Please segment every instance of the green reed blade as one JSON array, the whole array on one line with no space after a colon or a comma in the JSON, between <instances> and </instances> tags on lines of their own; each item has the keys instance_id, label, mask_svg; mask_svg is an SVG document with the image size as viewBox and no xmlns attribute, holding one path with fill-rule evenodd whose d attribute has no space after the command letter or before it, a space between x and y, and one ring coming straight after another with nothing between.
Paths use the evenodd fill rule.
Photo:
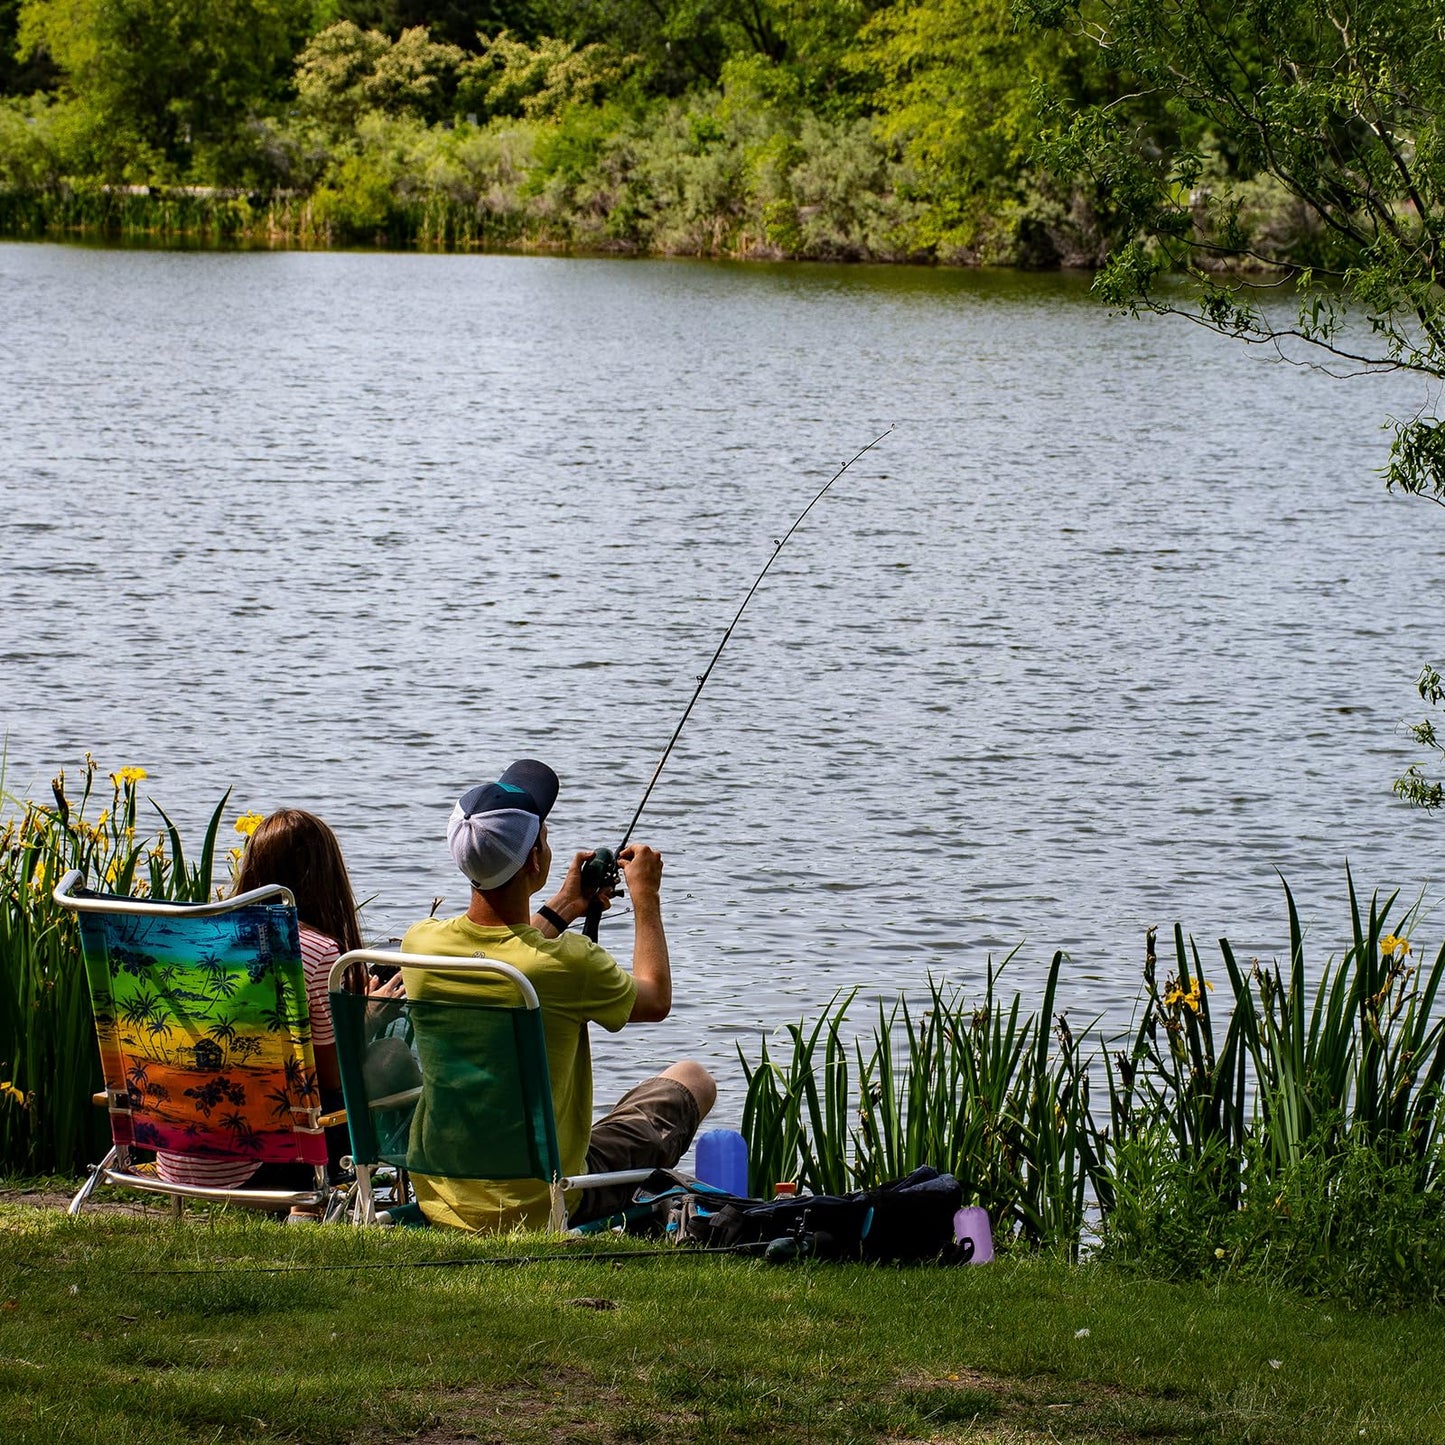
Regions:
<instances>
[{"instance_id":1,"label":"green reed blade","mask_svg":"<svg viewBox=\"0 0 1445 1445\"><path fill-rule=\"evenodd\" d=\"M195 902L206 902L210 894L213 872L216 842L223 814L229 802L233 790L228 788L211 815L203 837L201 856L190 901Z\"/></svg>"},{"instance_id":2,"label":"green reed blade","mask_svg":"<svg viewBox=\"0 0 1445 1445\"><path fill-rule=\"evenodd\" d=\"M186 898L186 868L184 851L179 831L164 810L151 799L147 799L161 818L170 841L170 875L173 885L173 890L177 901L195 901Z\"/></svg>"},{"instance_id":3,"label":"green reed blade","mask_svg":"<svg viewBox=\"0 0 1445 1445\"><path fill-rule=\"evenodd\" d=\"M1292 893L1287 884L1285 889L1289 923L1290 951L1290 981L1286 999L1290 1014L1288 1033L1292 1054L1290 1059L1295 1077L1302 1078L1305 1070L1304 984L1304 955L1303 934ZM1354 907L1354 896L1351 888L1351 903Z\"/></svg>"},{"instance_id":4,"label":"green reed blade","mask_svg":"<svg viewBox=\"0 0 1445 1445\"><path fill-rule=\"evenodd\" d=\"M841 1028L854 994L850 994L838 1008L831 1013L826 1041L824 1065L824 1103L823 1136L833 1147L833 1188L835 1192L846 1192L850 1182L851 1171L848 1156L850 1140L849 1115L849 1073L847 1048L842 1039Z\"/></svg>"}]
</instances>

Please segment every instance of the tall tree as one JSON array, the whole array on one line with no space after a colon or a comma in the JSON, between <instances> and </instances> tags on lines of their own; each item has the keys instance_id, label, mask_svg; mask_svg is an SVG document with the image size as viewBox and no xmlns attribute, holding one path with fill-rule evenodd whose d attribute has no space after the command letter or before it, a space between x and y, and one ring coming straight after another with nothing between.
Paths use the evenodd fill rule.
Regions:
<instances>
[{"instance_id":1,"label":"tall tree","mask_svg":"<svg viewBox=\"0 0 1445 1445\"><path fill-rule=\"evenodd\" d=\"M1069 37L1019 27L1008 0L896 0L870 18L845 64L870 80L881 133L901 144L917 178L918 195L928 203L928 219L920 239L945 254L960 249L989 260L1057 265L1062 247L1077 261L1078 242L1064 239L1069 226L1055 195L1044 193L1033 159L1043 125L1038 96L1045 88L1074 105L1077 94L1097 94L1081 48Z\"/></svg>"},{"instance_id":2,"label":"tall tree","mask_svg":"<svg viewBox=\"0 0 1445 1445\"><path fill-rule=\"evenodd\" d=\"M26 94L51 87L56 81L56 70L45 55L30 57L22 60L18 52L19 17L21 0L0 0L0 95Z\"/></svg>"},{"instance_id":3,"label":"tall tree","mask_svg":"<svg viewBox=\"0 0 1445 1445\"><path fill-rule=\"evenodd\" d=\"M1020 0L1045 26L1064 27L1097 46L1132 94L1151 94L1194 120L1189 142L1166 144L1113 101L1072 110L1072 97L1056 97L1051 160L1061 175L1089 177L1113 209L1117 242L1096 285L1109 302L1171 312L1180 307L1157 283L1167 273L1193 278L1198 319L1227 333L1351 368L1400 369L1445 379L1445 129L1445 0L1082 0ZM1445 502L1445 433L1434 416L1419 416L1398 428L1388 483ZM1248 283L1262 272L1294 278L1300 296L1296 312L1283 322Z\"/></svg>"},{"instance_id":4,"label":"tall tree","mask_svg":"<svg viewBox=\"0 0 1445 1445\"><path fill-rule=\"evenodd\" d=\"M340 21L313 35L296 61L296 87L301 111L335 132L352 132L365 112L376 111L434 121L445 113L446 103L455 88L456 73L467 57L460 47L432 40L423 26L404 31L393 43L381 31L364 31L351 21Z\"/></svg>"},{"instance_id":5,"label":"tall tree","mask_svg":"<svg viewBox=\"0 0 1445 1445\"><path fill-rule=\"evenodd\" d=\"M87 118L96 167L107 180L169 178L186 174L199 156L221 157L237 143L246 116L276 101L288 88L293 58L314 20L312 0L20 0L19 42L21 55L48 55L60 71L63 87Z\"/></svg>"},{"instance_id":6,"label":"tall tree","mask_svg":"<svg viewBox=\"0 0 1445 1445\"><path fill-rule=\"evenodd\" d=\"M531 0L341 0L333 6L335 20L350 20L363 30L376 30L396 39L403 31L425 26L434 40L476 50L478 33L493 35L504 29L522 38L531 39L539 35L539 7Z\"/></svg>"},{"instance_id":7,"label":"tall tree","mask_svg":"<svg viewBox=\"0 0 1445 1445\"><path fill-rule=\"evenodd\" d=\"M1055 97L1056 132L1048 152L1060 175L1087 179L1112 209L1116 242L1095 287L1106 301L1129 308L1188 314L1219 331L1346 374L1387 369L1416 374L1426 383L1420 412L1396 422L1386 484L1445 505L1445 425L1436 413L1445 360L1445 0L1018 0L1039 24L1068 30L1097 48L1131 95L1155 96L1194 123L1194 143L1164 144L1116 103L1070 111L1067 97ZM1414 768L1395 785L1398 793L1425 806L1441 806L1442 786ZM1260 275L1294 284L1297 304L1287 312L1258 300ZM1417 684L1427 706L1445 702L1439 673L1427 666ZM1440 745L1428 719L1414 733L1439 761ZM1192 282L1193 300L1180 305L1176 283L1160 284L1181 274Z\"/></svg>"},{"instance_id":8,"label":"tall tree","mask_svg":"<svg viewBox=\"0 0 1445 1445\"><path fill-rule=\"evenodd\" d=\"M696 84L717 84L727 61L734 56L758 56L792 70L806 98L814 100L852 85L838 63L861 25L878 5L878 0L536 0L542 27L577 43L601 42L644 58L657 89L676 94Z\"/></svg>"}]
</instances>

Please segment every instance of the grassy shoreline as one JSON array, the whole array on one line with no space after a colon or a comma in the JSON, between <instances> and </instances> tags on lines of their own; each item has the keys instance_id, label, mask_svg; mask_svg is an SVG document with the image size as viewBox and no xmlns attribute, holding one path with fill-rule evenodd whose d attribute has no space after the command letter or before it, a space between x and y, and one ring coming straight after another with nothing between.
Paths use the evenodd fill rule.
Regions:
<instances>
[{"instance_id":1,"label":"grassy shoreline","mask_svg":"<svg viewBox=\"0 0 1445 1445\"><path fill-rule=\"evenodd\" d=\"M587 1260L594 1248L436 1233L283 1228L221 1212L182 1221L94 1216L78 1219L0 1202L0 1391L13 1445L103 1437L144 1445L213 1440L627 1441L861 1440L1322 1442L1445 1440L1438 1383L1445 1363L1445 1316L1360 1314L1230 1282L1165 1285L1100 1265L1071 1266L1044 1255L980 1268L782 1267L608 1241L608 1259Z\"/></svg>"},{"instance_id":2,"label":"grassy shoreline","mask_svg":"<svg viewBox=\"0 0 1445 1445\"><path fill-rule=\"evenodd\" d=\"M749 261L838 261L876 264L979 265L979 257L963 252L940 255L899 245L839 244L832 239L784 246L746 225L719 225L676 234L657 245L640 238L614 235L580 217L532 214L524 207L494 211L473 203L437 198L394 204L369 222L339 216L324 196L231 192L203 193L207 187L62 187L38 192L0 191L0 240L109 241L224 248L527 253L655 258L676 257Z\"/></svg>"}]
</instances>

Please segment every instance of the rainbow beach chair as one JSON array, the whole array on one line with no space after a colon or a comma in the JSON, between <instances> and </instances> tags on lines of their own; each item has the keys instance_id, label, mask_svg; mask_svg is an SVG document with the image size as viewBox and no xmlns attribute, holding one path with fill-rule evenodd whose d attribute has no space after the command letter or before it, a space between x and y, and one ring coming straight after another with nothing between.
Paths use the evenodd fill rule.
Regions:
<instances>
[{"instance_id":1,"label":"rainbow beach chair","mask_svg":"<svg viewBox=\"0 0 1445 1445\"><path fill-rule=\"evenodd\" d=\"M68 1213L76 1216L100 1184L169 1195L178 1214L186 1198L230 1202L277 1211L293 1206L341 1208L327 1178L327 1155L294 900L281 886L260 888L227 900L201 904L162 903L86 891L80 871L71 871L55 887L55 902L77 916L100 1050L112 1146L71 1202ZM304 1186L280 1190L164 1181L134 1154L157 1149L201 1163L297 1164Z\"/></svg>"}]
</instances>

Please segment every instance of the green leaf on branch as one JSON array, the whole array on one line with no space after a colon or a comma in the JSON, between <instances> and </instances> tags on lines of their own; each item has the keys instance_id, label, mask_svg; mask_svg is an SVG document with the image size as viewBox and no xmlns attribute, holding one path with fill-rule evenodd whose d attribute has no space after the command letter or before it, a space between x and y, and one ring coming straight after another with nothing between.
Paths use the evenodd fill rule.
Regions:
<instances>
[{"instance_id":1,"label":"green leaf on branch","mask_svg":"<svg viewBox=\"0 0 1445 1445\"><path fill-rule=\"evenodd\" d=\"M1445 782L1427 777L1419 764L1410 766L1404 775L1393 784L1393 792L1413 805L1428 810L1439 809L1445 802ZM1434 667L1425 665L1417 681L1417 689L1421 698L1428 706L1437 707L1445 700L1445 681ZM1445 747L1440 743L1432 720L1427 717L1418 724L1410 725L1409 731L1418 744L1445 759Z\"/></svg>"},{"instance_id":2,"label":"green leaf on branch","mask_svg":"<svg viewBox=\"0 0 1445 1445\"><path fill-rule=\"evenodd\" d=\"M1095 295L1109 306L1135 314L1143 307L1148 307L1152 284L1167 267L1167 259L1161 251L1139 240L1128 244L1111 256L1107 264L1095 277L1092 288Z\"/></svg>"},{"instance_id":3,"label":"green leaf on branch","mask_svg":"<svg viewBox=\"0 0 1445 1445\"><path fill-rule=\"evenodd\" d=\"M1406 494L1428 496L1445 504L1445 431L1439 418L1418 416L1408 421L1395 423L1396 431L1386 471L1386 487L1392 490L1397 488Z\"/></svg>"},{"instance_id":4,"label":"green leaf on branch","mask_svg":"<svg viewBox=\"0 0 1445 1445\"><path fill-rule=\"evenodd\" d=\"M1394 793L1412 805L1427 810L1438 810L1445 802L1445 786L1438 780L1427 779L1418 765L1411 765L1405 774L1392 785Z\"/></svg>"}]
</instances>

